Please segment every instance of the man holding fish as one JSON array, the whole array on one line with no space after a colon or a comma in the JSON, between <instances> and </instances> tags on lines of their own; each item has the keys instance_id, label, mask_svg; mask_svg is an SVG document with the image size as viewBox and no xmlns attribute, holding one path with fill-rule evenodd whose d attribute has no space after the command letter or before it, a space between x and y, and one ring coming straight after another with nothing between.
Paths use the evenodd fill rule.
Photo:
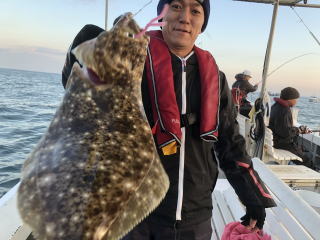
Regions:
<instances>
[{"instance_id":1,"label":"man holding fish","mask_svg":"<svg viewBox=\"0 0 320 240\"><path fill-rule=\"evenodd\" d=\"M242 202L246 207L246 215L242 218L243 224L254 231L263 227L265 216L265 208L275 206L274 202L258 175L253 168L251 160L245 149L245 140L239 133L235 109L225 75L219 69L210 53L195 46L195 42L199 35L206 29L210 13L210 0L159 0L157 11L159 16L165 5L169 5L167 13L161 21L166 23L161 30L146 32L150 39L141 87L143 103L148 120L153 133L159 156L170 181L170 186L165 198L155 210L129 233L124 239L129 240L159 239L207 240L211 239L212 195L218 175L218 165L224 172L227 178ZM86 25L76 37L70 49L85 41L95 37L104 30L91 25ZM63 71L63 85L65 86L73 64L76 60L73 55L69 52Z\"/></svg>"}]
</instances>

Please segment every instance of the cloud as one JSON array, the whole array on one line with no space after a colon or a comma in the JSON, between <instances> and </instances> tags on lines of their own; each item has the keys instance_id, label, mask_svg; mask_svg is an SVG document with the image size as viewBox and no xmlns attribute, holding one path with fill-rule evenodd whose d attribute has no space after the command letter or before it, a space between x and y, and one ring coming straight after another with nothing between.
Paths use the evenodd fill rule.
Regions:
<instances>
[{"instance_id":1,"label":"cloud","mask_svg":"<svg viewBox=\"0 0 320 240\"><path fill-rule=\"evenodd\" d=\"M10 48L0 48L0 67L8 68L21 69L35 71L47 72L56 73L60 73L63 67L65 59L66 53L60 50L41 47L14 47Z\"/></svg>"},{"instance_id":2,"label":"cloud","mask_svg":"<svg viewBox=\"0 0 320 240\"><path fill-rule=\"evenodd\" d=\"M66 51L64 51L56 49L43 47L33 46L14 46L16 47L4 48L0 48L0 51L3 53L28 53L44 55L57 56L64 56L66 55Z\"/></svg>"},{"instance_id":3,"label":"cloud","mask_svg":"<svg viewBox=\"0 0 320 240\"><path fill-rule=\"evenodd\" d=\"M66 55L66 51L64 51L56 49L41 47L37 47L34 49L36 53L41 53L48 54L57 55L61 56L61 55L65 56Z\"/></svg>"}]
</instances>

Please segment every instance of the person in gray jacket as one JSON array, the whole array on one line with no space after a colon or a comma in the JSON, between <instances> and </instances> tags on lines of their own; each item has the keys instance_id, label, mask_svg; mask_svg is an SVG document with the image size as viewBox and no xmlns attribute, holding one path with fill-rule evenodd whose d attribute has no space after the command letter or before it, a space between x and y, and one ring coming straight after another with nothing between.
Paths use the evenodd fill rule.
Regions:
<instances>
[{"instance_id":1,"label":"person in gray jacket","mask_svg":"<svg viewBox=\"0 0 320 240\"><path fill-rule=\"evenodd\" d=\"M299 146L298 142L298 138L299 134L307 134L312 132L308 127L302 125L298 127L293 125L293 119L291 109L293 107L296 105L300 95L297 89L291 87L287 87L281 90L280 98L274 98L275 103L272 105L269 123L269 127L273 133L273 143L275 148L287 150L302 158L303 159L303 163L297 160L292 160L293 163L298 165L303 164L308 167L313 168L313 164L311 158L311 153L305 151Z\"/></svg>"}]
</instances>

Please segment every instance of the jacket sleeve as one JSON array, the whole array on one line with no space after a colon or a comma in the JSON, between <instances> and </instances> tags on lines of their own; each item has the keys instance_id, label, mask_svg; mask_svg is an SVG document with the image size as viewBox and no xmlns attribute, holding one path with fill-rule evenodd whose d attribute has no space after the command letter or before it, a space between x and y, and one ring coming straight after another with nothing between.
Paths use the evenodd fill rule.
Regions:
<instances>
[{"instance_id":1,"label":"jacket sleeve","mask_svg":"<svg viewBox=\"0 0 320 240\"><path fill-rule=\"evenodd\" d=\"M141 91L143 104L146 116L148 120L148 122L151 128L154 126L154 122L152 112L152 105L149 93L147 77L146 73L146 69L144 69L141 85Z\"/></svg>"},{"instance_id":2,"label":"jacket sleeve","mask_svg":"<svg viewBox=\"0 0 320 240\"><path fill-rule=\"evenodd\" d=\"M93 25L85 25L76 36L72 43L71 44L68 50L64 66L62 72L62 82L64 89L66 86L66 84L72 69L74 63L77 62L79 63L71 51L80 44L88 40L92 39L96 37L103 31L105 31L103 29L97 26Z\"/></svg>"},{"instance_id":3,"label":"jacket sleeve","mask_svg":"<svg viewBox=\"0 0 320 240\"><path fill-rule=\"evenodd\" d=\"M299 131L298 127L294 127L292 123L292 115L290 110L288 107L287 111L284 112L282 116L277 116L279 120L279 124L275 124L274 128L275 133L282 138L287 138L291 139L299 135Z\"/></svg>"},{"instance_id":4,"label":"jacket sleeve","mask_svg":"<svg viewBox=\"0 0 320 240\"><path fill-rule=\"evenodd\" d=\"M244 80L244 89L247 93L254 92L257 90L258 86L259 85L254 85L253 87L253 85L248 82L250 81Z\"/></svg>"},{"instance_id":5,"label":"jacket sleeve","mask_svg":"<svg viewBox=\"0 0 320 240\"><path fill-rule=\"evenodd\" d=\"M214 152L219 162L220 167L224 172L228 180L234 189L240 199L245 206L255 206L272 207L276 205L258 174L253 168L251 158L247 153L245 147L245 140L239 133L239 127L236 119L237 113L233 104L229 88L224 73L220 72L220 91L221 95L220 98L219 121L219 136L214 148Z\"/></svg>"}]
</instances>

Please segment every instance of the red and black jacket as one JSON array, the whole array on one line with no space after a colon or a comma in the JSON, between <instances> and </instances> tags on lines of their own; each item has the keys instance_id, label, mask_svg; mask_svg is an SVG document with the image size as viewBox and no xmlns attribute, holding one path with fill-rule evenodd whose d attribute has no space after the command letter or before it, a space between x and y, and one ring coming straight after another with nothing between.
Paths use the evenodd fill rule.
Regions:
<instances>
[{"instance_id":1,"label":"red and black jacket","mask_svg":"<svg viewBox=\"0 0 320 240\"><path fill-rule=\"evenodd\" d=\"M275 206L275 204L258 175L253 169L251 159L246 152L245 147L245 140L239 133L238 124L236 120L236 113L235 109L225 75L221 72L217 73L219 78L211 80L216 80L219 82L215 86L219 89L217 94L219 99L214 103L217 111L212 111L212 118L218 119L217 130L217 141L206 141L201 138L201 118L203 109L201 105L203 100L202 89L206 87L201 85L203 83L199 66L199 56L195 54L188 58L183 68L181 59L173 54L169 52L173 78L173 83L175 95L175 102L177 103L179 111L181 112L183 95L186 94L187 104L187 114L194 113L198 116L196 123L186 127L186 134L185 147L183 195L182 218L181 223L190 224L203 221L211 216L212 204L211 194L214 188L218 174L218 164L235 190L244 205L249 205L269 207ZM170 188L165 198L158 208L152 213L152 218L165 224L174 223L177 206L179 175L180 150L174 155L164 156L159 147L158 151L164 167L170 179ZM155 113L153 95L150 91L153 86L150 83L150 72L146 67L142 81L142 90L143 102L148 120L152 128L155 125L158 117ZM183 93L181 78L182 79L182 69L186 70L186 92ZM208 68L203 70L215 71L215 68ZM156 58L155 53L152 58Z\"/></svg>"}]
</instances>

